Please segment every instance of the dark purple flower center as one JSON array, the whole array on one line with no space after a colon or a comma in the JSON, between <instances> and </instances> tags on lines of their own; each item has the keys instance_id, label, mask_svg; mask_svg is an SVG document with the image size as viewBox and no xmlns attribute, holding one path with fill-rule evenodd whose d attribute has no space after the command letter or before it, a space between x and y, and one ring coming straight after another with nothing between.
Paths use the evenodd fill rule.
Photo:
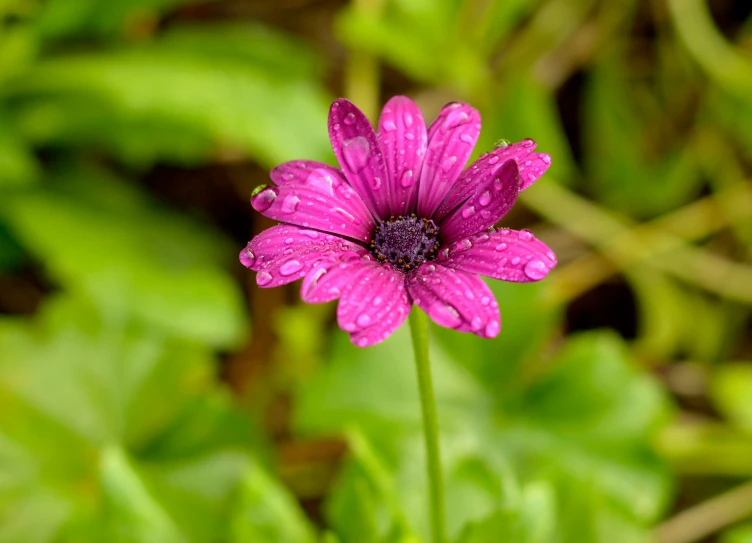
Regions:
<instances>
[{"instance_id":1,"label":"dark purple flower center","mask_svg":"<svg viewBox=\"0 0 752 543\"><path fill-rule=\"evenodd\" d=\"M429 219L419 218L414 214L410 216L393 217L377 225L369 249L380 262L389 262L397 268L406 271L413 270L425 262L433 259L438 251L439 245L438 235L439 229L433 221Z\"/></svg>"}]
</instances>

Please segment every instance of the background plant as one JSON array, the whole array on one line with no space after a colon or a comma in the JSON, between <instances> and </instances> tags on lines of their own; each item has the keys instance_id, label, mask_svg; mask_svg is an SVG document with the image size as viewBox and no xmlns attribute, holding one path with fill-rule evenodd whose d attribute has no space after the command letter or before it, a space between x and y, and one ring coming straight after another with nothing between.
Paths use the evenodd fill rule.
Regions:
<instances>
[{"instance_id":1,"label":"background plant","mask_svg":"<svg viewBox=\"0 0 752 543\"><path fill-rule=\"evenodd\" d=\"M301 306L291 291L258 291L235 257L248 238L265 226L246 201L271 166L296 157L333 161L325 132L328 104L343 94L372 114L390 94L407 93L418 101L429 119L446 101L465 100L480 108L484 124L478 154L498 140L532 137L554 158L551 169L507 219L510 227L531 227L558 252L561 265L548 281L517 287L491 282L504 316L502 335L486 342L432 326L434 370L441 422L450 538L455 542L721 541L752 542L752 260L752 41L750 7L742 0L559 0L523 1L385 0L276 2L148 0L0 0L0 541L412 542L427 540L426 492L418 401L407 330L374 349L356 350L332 324L331 306Z\"/></svg>"}]
</instances>

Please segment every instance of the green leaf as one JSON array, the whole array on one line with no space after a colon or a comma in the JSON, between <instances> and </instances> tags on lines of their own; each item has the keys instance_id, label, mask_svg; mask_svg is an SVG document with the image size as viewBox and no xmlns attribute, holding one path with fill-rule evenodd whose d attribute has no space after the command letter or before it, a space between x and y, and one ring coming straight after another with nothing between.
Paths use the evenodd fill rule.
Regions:
<instances>
[{"instance_id":1,"label":"green leaf","mask_svg":"<svg viewBox=\"0 0 752 543\"><path fill-rule=\"evenodd\" d=\"M741 525L725 531L720 540L721 543L752 543L752 523L745 523Z\"/></svg>"},{"instance_id":2,"label":"green leaf","mask_svg":"<svg viewBox=\"0 0 752 543\"><path fill-rule=\"evenodd\" d=\"M515 504L516 488L544 480L552 486L554 536L543 530L537 540L559 543L601 541L607 536L621 542L648 541L648 529L665 507L670 489L667 470L651 449L651 440L667 420L667 403L657 383L631 366L625 347L616 337L600 332L572 338L555 358L544 365L526 369L524 378L508 389L500 382L480 384L465 368L485 367L485 363L466 359L489 355L490 351L461 350L462 364L435 344L430 351L438 406L450 536L457 537L469 526ZM301 390L296 418L301 430L323 432L348 430L348 436L363 434L361 441L350 439L353 456L330 500L329 518L344 542L354 540L356 533L368 533L373 541L384 540L392 534L416 533L426 539L428 532L425 502L425 472L420 413L409 339L402 329L381 345L360 351L338 336L329 364ZM488 364L521 364L498 349ZM482 537L483 529L479 528L465 537ZM502 521L488 520L489 526Z\"/></svg>"},{"instance_id":3,"label":"green leaf","mask_svg":"<svg viewBox=\"0 0 752 543\"><path fill-rule=\"evenodd\" d=\"M290 493L284 489L258 466L251 465L242 477L238 491L238 497L233 511L230 530L232 543L312 543L315 538L310 525Z\"/></svg>"},{"instance_id":4,"label":"green leaf","mask_svg":"<svg viewBox=\"0 0 752 543\"><path fill-rule=\"evenodd\" d=\"M29 185L39 177L39 168L35 157L23 140L10 130L2 115L0 115L0 190Z\"/></svg>"},{"instance_id":5,"label":"green leaf","mask_svg":"<svg viewBox=\"0 0 752 543\"><path fill-rule=\"evenodd\" d=\"M24 136L39 145L85 145L111 152L130 164L145 165L160 159L195 164L214 156L232 157L250 155L268 166L296 158L328 159L331 155L326 129L326 118L329 102L320 85L297 74L293 63L287 62L288 69L279 71L268 59L289 56L292 51L300 51L299 59L314 59L310 52L278 35L264 45L267 53L251 56L247 48L232 54L224 54L243 35L234 30L223 36L225 28L219 27L214 32L184 30L148 45L107 52L62 56L39 63L23 77L15 80L9 100L14 124Z\"/></svg>"},{"instance_id":6,"label":"green leaf","mask_svg":"<svg viewBox=\"0 0 752 543\"><path fill-rule=\"evenodd\" d=\"M4 467L0 479L0 541L73 541L85 543L103 541L180 541L206 543L231 540L232 533L248 534L259 528L258 519L267 518L267 524L287 529L280 541L310 541L296 536L313 532L295 503L262 468L259 459L267 456L255 425L231 406L226 392L214 382L214 361L209 351L195 343L168 339L141 324L118 315L100 314L91 306L66 296L47 301L36 319L0 319L0 460Z\"/></svg>"},{"instance_id":7,"label":"green leaf","mask_svg":"<svg viewBox=\"0 0 752 543\"><path fill-rule=\"evenodd\" d=\"M174 335L199 340L215 346L235 345L241 340L246 328L238 287L223 266L235 252L227 242L208 228L160 208L151 201L115 179L87 170L71 170L56 179L56 188L15 194L4 202L0 211L16 236L41 263L53 279L67 289L92 299L104 310L117 314L137 316L142 321Z\"/></svg>"}]
</instances>

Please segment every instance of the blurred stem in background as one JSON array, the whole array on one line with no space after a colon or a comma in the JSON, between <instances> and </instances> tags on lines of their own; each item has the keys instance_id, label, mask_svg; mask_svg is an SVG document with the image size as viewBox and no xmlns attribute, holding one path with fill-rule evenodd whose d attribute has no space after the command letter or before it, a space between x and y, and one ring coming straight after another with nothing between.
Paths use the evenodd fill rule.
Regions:
<instances>
[{"instance_id":1,"label":"blurred stem in background","mask_svg":"<svg viewBox=\"0 0 752 543\"><path fill-rule=\"evenodd\" d=\"M410 313L409 320L415 358L422 410L430 494L430 517L433 543L446 543L444 493L439 445L439 431L436 404L433 389L429 356L429 332L427 315L418 307L414 307Z\"/></svg>"}]
</instances>

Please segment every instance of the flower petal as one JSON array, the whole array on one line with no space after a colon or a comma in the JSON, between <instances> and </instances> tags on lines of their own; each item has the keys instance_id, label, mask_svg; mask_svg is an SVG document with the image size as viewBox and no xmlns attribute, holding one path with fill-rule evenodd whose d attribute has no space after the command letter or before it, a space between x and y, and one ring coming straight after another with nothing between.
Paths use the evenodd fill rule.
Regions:
<instances>
[{"instance_id":1,"label":"flower petal","mask_svg":"<svg viewBox=\"0 0 752 543\"><path fill-rule=\"evenodd\" d=\"M363 247L338 237L313 230L283 224L267 229L250 241L240 254L240 260L243 265L257 272L256 280L259 287L270 288L289 283L305 276L321 262L332 259L343 253L352 252L363 255L368 253Z\"/></svg>"},{"instance_id":2,"label":"flower petal","mask_svg":"<svg viewBox=\"0 0 752 543\"><path fill-rule=\"evenodd\" d=\"M375 221L363 202L353 188L347 183L339 170L326 165L313 162L296 161L284 164L272 170L271 177L279 186L268 186L251 197L251 206L265 216L283 222L333 233L366 242L371 239Z\"/></svg>"},{"instance_id":3,"label":"flower petal","mask_svg":"<svg viewBox=\"0 0 752 543\"><path fill-rule=\"evenodd\" d=\"M508 160L502 166L495 177L485 179L484 183L478 187L477 191L459 207L449 214L440 225L440 236L443 243L447 244L464 239L493 225L501 219L515 203L519 192L520 180L517 164L514 160Z\"/></svg>"},{"instance_id":4,"label":"flower petal","mask_svg":"<svg viewBox=\"0 0 752 543\"><path fill-rule=\"evenodd\" d=\"M304 302L313 304L324 303L337 299L348 287L351 283L353 275L363 259L369 260L370 256L359 252L349 251L337 255L330 259L323 260L310 270L304 279L301 286L301 297Z\"/></svg>"},{"instance_id":5,"label":"flower petal","mask_svg":"<svg viewBox=\"0 0 752 543\"><path fill-rule=\"evenodd\" d=\"M417 209L418 216L431 217L458 178L472 152L479 136L481 124L479 113L469 105L457 102L449 104L443 108L439 116L432 124L428 131L428 143L420 176Z\"/></svg>"},{"instance_id":6,"label":"flower petal","mask_svg":"<svg viewBox=\"0 0 752 543\"><path fill-rule=\"evenodd\" d=\"M513 159L517 162L522 180L521 190L527 187L547 170L550 163L550 156L539 153L532 153L537 144L531 139L526 140L496 149L492 152L485 154L463 171L459 178L433 216L434 220L440 220L461 204L477 191L479 186L495 176L503 163L508 160Z\"/></svg>"},{"instance_id":7,"label":"flower petal","mask_svg":"<svg viewBox=\"0 0 752 543\"><path fill-rule=\"evenodd\" d=\"M422 309L439 325L465 332L471 332L482 337L492 338L499 334L501 324L498 305L488 286L477 276L432 262L425 264L409 276L407 283L408 292L416 304Z\"/></svg>"},{"instance_id":8,"label":"flower petal","mask_svg":"<svg viewBox=\"0 0 752 543\"><path fill-rule=\"evenodd\" d=\"M329 115L329 134L334 152L350 185L356 190L375 217L383 219L388 216L389 200L389 185L388 174L383 156L376 134L366 116L352 103L344 99L338 99L332 104Z\"/></svg>"},{"instance_id":9,"label":"flower petal","mask_svg":"<svg viewBox=\"0 0 752 543\"><path fill-rule=\"evenodd\" d=\"M337 320L340 327L351 334L351 341L362 348L384 340L402 324L409 314L411 303L405 287L404 275L392 267L378 262L361 260L350 277L350 286L342 293L337 312Z\"/></svg>"},{"instance_id":10,"label":"flower petal","mask_svg":"<svg viewBox=\"0 0 752 543\"><path fill-rule=\"evenodd\" d=\"M504 228L492 233L483 232L471 237L454 243L439 252L438 260L443 266L506 281L523 283L542 280L557 264L556 256L547 245L536 239L530 230L517 231Z\"/></svg>"},{"instance_id":11,"label":"flower petal","mask_svg":"<svg viewBox=\"0 0 752 543\"><path fill-rule=\"evenodd\" d=\"M378 138L386 163L389 175L389 200L388 215L406 215L414 211L418 192L418 181L427 143L427 134L425 122L418 106L409 98L402 96L395 96L389 100L383 108L379 122Z\"/></svg>"}]
</instances>

